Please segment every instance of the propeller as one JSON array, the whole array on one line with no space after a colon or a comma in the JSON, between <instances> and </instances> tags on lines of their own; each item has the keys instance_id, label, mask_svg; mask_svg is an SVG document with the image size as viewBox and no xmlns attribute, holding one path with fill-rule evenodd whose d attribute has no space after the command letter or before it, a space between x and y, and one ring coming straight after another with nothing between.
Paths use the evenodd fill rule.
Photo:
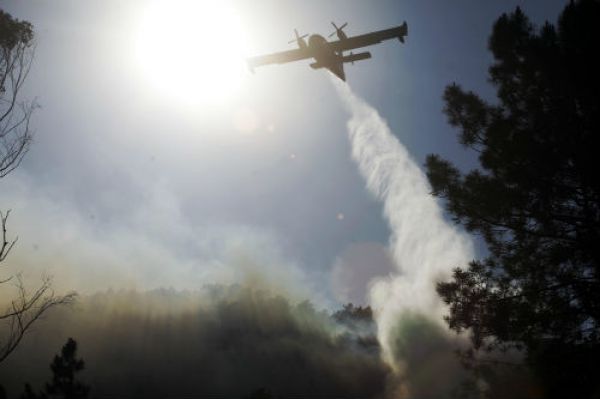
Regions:
<instances>
[{"instance_id":1,"label":"propeller","mask_svg":"<svg viewBox=\"0 0 600 399\"><path fill-rule=\"evenodd\" d=\"M327 37L331 37L337 33L338 33L344 29L348 24L347 22L343 24L343 25L339 27L333 22L331 22L331 23L335 29L336 30Z\"/></svg>"},{"instance_id":2,"label":"propeller","mask_svg":"<svg viewBox=\"0 0 600 399\"><path fill-rule=\"evenodd\" d=\"M298 29L294 29L294 31L296 38L288 42L288 44L291 44L297 42L297 41L305 38L309 35L307 34L300 36L297 30Z\"/></svg>"}]
</instances>

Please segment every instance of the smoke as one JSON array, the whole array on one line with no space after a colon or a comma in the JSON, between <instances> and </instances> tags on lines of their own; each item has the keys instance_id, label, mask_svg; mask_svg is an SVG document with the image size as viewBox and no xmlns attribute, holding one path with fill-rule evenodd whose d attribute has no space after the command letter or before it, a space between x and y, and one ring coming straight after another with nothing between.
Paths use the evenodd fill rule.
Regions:
<instances>
[{"instance_id":1,"label":"smoke","mask_svg":"<svg viewBox=\"0 0 600 399\"><path fill-rule=\"evenodd\" d=\"M251 284L255 287L263 286L291 298L311 298L320 305L330 301L316 289L299 262L285 255L280 234L266 227L231 224L215 224L193 225L182 212L178 199L160 182L142 190L145 199L124 215L119 215L112 221L105 215L98 217L83 212L76 206L39 187L28 175L18 172L3 181L0 203L11 204L12 211L8 229L9 238L20 238L3 266L0 277L5 278L13 274L22 273L26 284L33 288L43 274L53 276L53 287L59 294L73 290L84 295L108 289L133 289L143 291L159 288L196 289L205 284ZM14 293L6 283L0 291L0 306L13 297Z\"/></svg>"},{"instance_id":2,"label":"smoke","mask_svg":"<svg viewBox=\"0 0 600 399\"><path fill-rule=\"evenodd\" d=\"M447 332L441 318L444 308L435 292L435 282L446 278L453 267L464 265L474 257L471 241L447 223L429 188L426 177L377 112L354 94L346 84L338 83L337 89L351 115L348 131L354 157L371 193L384 203L384 213L392 232L390 243L391 263L380 248L372 251L381 257L379 273L389 273L369 283L370 304L374 307L381 350L363 347L356 338L342 339L336 327L319 312L292 302L309 296L315 304L327 302L310 284L300 267L281 253L278 235L260 228L239 226L204 226L200 228L186 221L179 204L168 188L159 182L143 188L144 198L121 214L102 222L91 211L89 216L54 198L21 174L14 180L5 180L0 199L15 206L11 228L22 237L11 259L13 269L30 271L30 278L45 269L55 276L57 289L75 287L84 294L108 287L143 290L171 286L191 290L208 282L224 284L239 282L250 288L199 296L157 290L148 298L124 294L100 296L82 301L75 312L60 310L28 338L0 377L19 384L27 380L39 387L46 379L46 365L68 336L78 339L89 370L92 385L101 390L134 386L129 397L192 392L240 395L262 386L274 386L279 393L323 394L374 397L388 396L442 397L461 379L462 372L452 351L461 342ZM359 272L365 247L341 255L332 272L341 274L335 295L346 300L360 300L364 294L360 287L347 285L342 271L350 268L370 281L375 271ZM396 371L393 377L379 355ZM267 288L273 295L253 294ZM22 370L32 370L32 374L16 377ZM107 203L124 202L108 198Z\"/></svg>"},{"instance_id":3,"label":"smoke","mask_svg":"<svg viewBox=\"0 0 600 399\"><path fill-rule=\"evenodd\" d=\"M388 276L379 278L371 285L370 294L371 303L375 309L378 326L378 336L383 349L384 359L400 373L406 374L409 360L401 348L411 347L410 339L419 336L408 332L412 330L406 326L406 320L422 320L418 323L410 323L418 329L427 327L443 329L442 320L444 308L435 291L436 282L448 277L452 268L467 264L474 256L473 245L469 238L445 220L439 205L431 195L427 179L400 141L392 133L386 122L375 109L354 94L347 84L335 81L337 91L351 115L347 126L352 149L352 157L356 162L370 192L384 203L383 211L391 230L390 246L396 270ZM434 340L444 339L443 334Z\"/></svg>"},{"instance_id":4,"label":"smoke","mask_svg":"<svg viewBox=\"0 0 600 399\"><path fill-rule=\"evenodd\" d=\"M84 297L71 309L57 308L44 323L39 324L19 349L0 369L0 381L14 398L27 382L38 390L51 377L47 366L69 336L76 339L87 367L80 377L91 386L93 397L152 398L191 397L240 398L264 386L279 397L349 397L382 398L391 369L381 360L374 330L347 326L352 320L345 319L345 324L338 323L327 313L316 309L307 301L298 302L265 289L246 284L241 285L212 285L193 291L157 290L141 293L133 291L110 291Z\"/></svg>"},{"instance_id":5,"label":"smoke","mask_svg":"<svg viewBox=\"0 0 600 399\"><path fill-rule=\"evenodd\" d=\"M24 175L15 174L17 178L5 181L0 199L14 205L10 227L11 233L22 237L11 257L10 272L24 269L26 282L34 286L38 274L45 270L54 276L56 290L76 289L83 295L73 307L52 309L0 368L0 382L12 397L17 397L26 381L39 390L51 377L48 365L69 336L76 339L87 368L81 377L91 386L93 397L159 398L170 397L242 397L263 386L284 397L351 397L382 398L392 371L382 360L372 323L368 332L361 328L351 329L337 323L326 313L313 308L328 301L313 286L299 264L285 255L278 235L268 229L251 226L195 226L182 215L177 199L158 183L153 189L144 190L145 200L113 223L90 218L67 203L48 195Z\"/></svg>"}]
</instances>

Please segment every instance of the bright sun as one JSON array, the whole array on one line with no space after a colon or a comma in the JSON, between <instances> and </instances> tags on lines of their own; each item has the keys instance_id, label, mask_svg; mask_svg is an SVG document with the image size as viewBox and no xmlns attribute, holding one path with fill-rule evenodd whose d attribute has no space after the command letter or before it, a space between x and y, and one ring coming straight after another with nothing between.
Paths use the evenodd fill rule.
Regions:
<instances>
[{"instance_id":1,"label":"bright sun","mask_svg":"<svg viewBox=\"0 0 600 399\"><path fill-rule=\"evenodd\" d=\"M199 103L220 103L231 97L239 87L245 71L244 55L245 45L240 19L232 7L222 0L157 0L150 3L144 12L138 31L136 47L136 56L143 72L150 83L169 95L188 102Z\"/></svg>"}]
</instances>

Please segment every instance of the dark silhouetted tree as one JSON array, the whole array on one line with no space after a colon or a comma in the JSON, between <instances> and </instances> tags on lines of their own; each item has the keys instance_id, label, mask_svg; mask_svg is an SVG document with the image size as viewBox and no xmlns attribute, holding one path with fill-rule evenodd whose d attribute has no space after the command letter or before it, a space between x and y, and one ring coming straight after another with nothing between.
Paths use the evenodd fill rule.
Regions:
<instances>
[{"instance_id":1,"label":"dark silhouetted tree","mask_svg":"<svg viewBox=\"0 0 600 399\"><path fill-rule=\"evenodd\" d=\"M63 347L60 354L55 356L52 363L50 364L50 368L53 374L52 381L46 384L44 391L39 394L35 394L32 388L29 384L25 384L25 390L19 399L84 399L88 398L90 390L88 386L77 380L77 374L84 369L84 360L76 358L77 352L77 342L70 337Z\"/></svg>"},{"instance_id":2,"label":"dark silhouetted tree","mask_svg":"<svg viewBox=\"0 0 600 399\"><path fill-rule=\"evenodd\" d=\"M376 334L376 325L373 317L373 313L370 306L357 306L351 303L347 303L342 309L335 312L331 316L334 321L347 329L347 332L338 336L338 340L347 344L352 344L357 345L363 349L374 353L379 353L380 347Z\"/></svg>"},{"instance_id":3,"label":"dark silhouetted tree","mask_svg":"<svg viewBox=\"0 0 600 399\"><path fill-rule=\"evenodd\" d=\"M351 303L347 303L349 304L344 305L342 309L335 312L332 316L338 323L347 324L361 323L370 324L374 322L372 310L370 306L356 306Z\"/></svg>"},{"instance_id":4,"label":"dark silhouetted tree","mask_svg":"<svg viewBox=\"0 0 600 399\"><path fill-rule=\"evenodd\" d=\"M265 388L260 388L243 398L244 399L275 399L275 398L269 389Z\"/></svg>"},{"instance_id":5,"label":"dark silhouetted tree","mask_svg":"<svg viewBox=\"0 0 600 399\"><path fill-rule=\"evenodd\" d=\"M32 138L29 123L35 104L18 100L20 92L29 71L33 55L33 29L30 23L12 18L8 13L0 10L0 178L4 177L18 166L29 148ZM31 292L27 290L20 275L0 278L0 290L15 289L14 294L2 293L4 298L11 297L4 311L0 311L0 363L16 349L27 331L48 309L56 305L73 302L75 295L58 296L52 291L50 277L44 277L40 286ZM10 212L0 212L0 263L4 261L18 240L7 238L7 222Z\"/></svg>"},{"instance_id":6,"label":"dark silhouetted tree","mask_svg":"<svg viewBox=\"0 0 600 399\"><path fill-rule=\"evenodd\" d=\"M434 195L446 200L447 209L456 221L485 240L489 249L488 258L455 270L451 281L439 283L437 292L449 306L448 325L457 332L468 329L474 349L480 352L516 348L524 350L526 360L543 385L545 397L600 397L599 365L600 350L600 190L598 144L600 120L600 62L597 56L600 33L600 2L596 0L571 1L563 11L556 26L547 23L537 30L520 9L497 20L488 44L495 60L489 70L490 81L497 89L498 102L490 103L454 84L446 88L444 96L449 123L460 129L460 142L479 153L480 169L463 174L449 162L436 155L429 155L425 164Z\"/></svg>"},{"instance_id":7,"label":"dark silhouetted tree","mask_svg":"<svg viewBox=\"0 0 600 399\"><path fill-rule=\"evenodd\" d=\"M44 394L35 394L30 384L26 383L25 385L24 392L20 397L20 399L44 399L46 398Z\"/></svg>"},{"instance_id":8,"label":"dark silhouetted tree","mask_svg":"<svg viewBox=\"0 0 600 399\"><path fill-rule=\"evenodd\" d=\"M52 382L46 384L45 392L49 398L80 399L84 399L88 397L90 388L76 379L76 374L80 372L84 369L84 361L76 358L77 342L70 337L67 342L63 347L60 356L56 355L50 367L53 373L53 377Z\"/></svg>"}]
</instances>

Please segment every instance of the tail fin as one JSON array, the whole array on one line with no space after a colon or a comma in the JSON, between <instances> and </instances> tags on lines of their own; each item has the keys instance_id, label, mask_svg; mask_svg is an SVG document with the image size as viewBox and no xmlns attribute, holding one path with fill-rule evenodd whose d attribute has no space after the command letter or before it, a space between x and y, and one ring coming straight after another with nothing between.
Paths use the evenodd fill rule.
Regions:
<instances>
[{"instance_id":1,"label":"tail fin","mask_svg":"<svg viewBox=\"0 0 600 399\"><path fill-rule=\"evenodd\" d=\"M399 41L403 43L405 42L405 36L407 36L408 32L408 28L407 23L405 20L404 22L400 27L400 33L398 37Z\"/></svg>"}]
</instances>

